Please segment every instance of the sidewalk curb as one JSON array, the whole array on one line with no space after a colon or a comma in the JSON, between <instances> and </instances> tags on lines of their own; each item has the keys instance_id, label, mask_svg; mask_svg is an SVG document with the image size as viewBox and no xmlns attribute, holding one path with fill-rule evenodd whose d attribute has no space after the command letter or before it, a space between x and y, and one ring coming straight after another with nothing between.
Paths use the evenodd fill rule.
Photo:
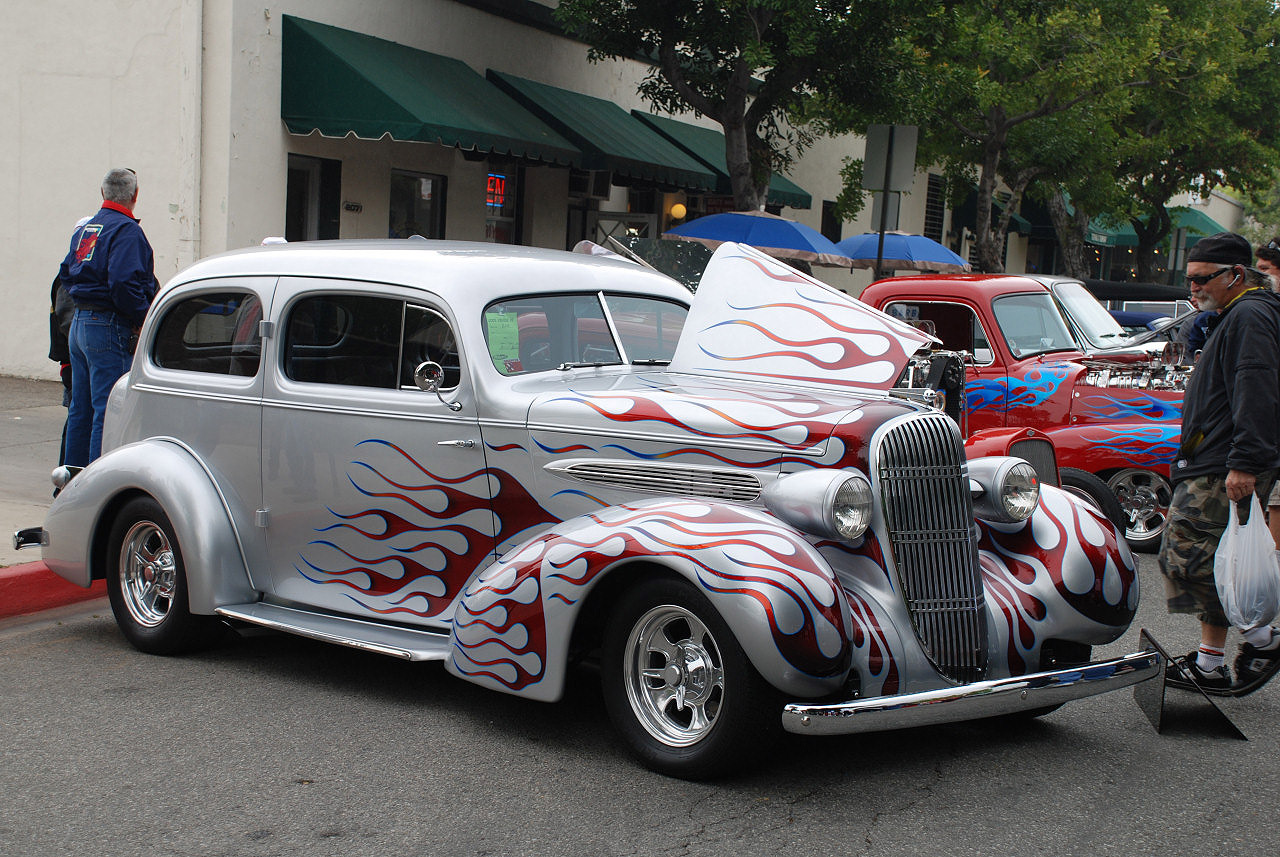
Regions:
<instances>
[{"instance_id":1,"label":"sidewalk curb","mask_svg":"<svg viewBox=\"0 0 1280 857\"><path fill-rule=\"evenodd\" d=\"M0 568L0 619L37 612L74 603L103 597L106 593L105 581L97 580L88 588L82 588L63 579L50 571L43 562L38 561Z\"/></svg>"}]
</instances>

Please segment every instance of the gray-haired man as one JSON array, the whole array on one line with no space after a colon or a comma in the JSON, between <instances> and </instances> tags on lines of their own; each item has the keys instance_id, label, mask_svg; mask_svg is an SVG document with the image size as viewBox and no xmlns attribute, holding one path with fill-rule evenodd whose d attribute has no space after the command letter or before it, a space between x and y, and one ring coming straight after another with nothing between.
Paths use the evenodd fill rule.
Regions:
<instances>
[{"instance_id":1,"label":"gray-haired man","mask_svg":"<svg viewBox=\"0 0 1280 857\"><path fill-rule=\"evenodd\" d=\"M136 173L128 169L112 169L100 186L103 202L99 211L73 232L69 251L60 268L60 280L76 307L67 340L72 372L72 396L68 414L65 464L83 467L100 455L103 418L110 389L131 364L130 337L139 328L156 291L153 251L133 213L138 193Z\"/></svg>"}]
</instances>

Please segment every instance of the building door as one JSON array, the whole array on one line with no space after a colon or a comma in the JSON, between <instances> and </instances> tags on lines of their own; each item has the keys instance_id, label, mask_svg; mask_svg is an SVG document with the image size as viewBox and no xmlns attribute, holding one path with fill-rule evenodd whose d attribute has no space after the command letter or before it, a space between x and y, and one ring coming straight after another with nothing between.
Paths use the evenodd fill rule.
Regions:
<instances>
[{"instance_id":1,"label":"building door","mask_svg":"<svg viewBox=\"0 0 1280 857\"><path fill-rule=\"evenodd\" d=\"M308 157L290 154L288 158L286 205L285 238L290 242L311 240L334 239L339 238L341 183L341 161Z\"/></svg>"}]
</instances>

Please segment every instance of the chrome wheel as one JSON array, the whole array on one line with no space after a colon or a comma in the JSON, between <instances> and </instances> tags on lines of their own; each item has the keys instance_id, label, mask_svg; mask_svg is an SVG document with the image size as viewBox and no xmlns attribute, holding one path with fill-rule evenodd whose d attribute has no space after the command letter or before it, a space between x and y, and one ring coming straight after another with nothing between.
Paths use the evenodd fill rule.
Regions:
<instances>
[{"instance_id":1,"label":"chrome wheel","mask_svg":"<svg viewBox=\"0 0 1280 857\"><path fill-rule=\"evenodd\" d=\"M131 618L141 626L152 628L161 624L169 614L174 600L177 577L177 566L172 547L164 531L157 525L149 521L138 521L125 534L120 548L119 571L123 602Z\"/></svg>"},{"instance_id":2,"label":"chrome wheel","mask_svg":"<svg viewBox=\"0 0 1280 857\"><path fill-rule=\"evenodd\" d=\"M1115 494L1127 518L1126 537L1134 548L1154 548L1159 542L1167 519L1172 493L1170 483L1163 477L1151 471L1133 468L1119 471L1108 480L1108 485Z\"/></svg>"},{"instance_id":3,"label":"chrome wheel","mask_svg":"<svg viewBox=\"0 0 1280 857\"><path fill-rule=\"evenodd\" d=\"M627 642L623 667L627 698L641 726L654 738L668 746L687 747L705 738L715 726L724 699L725 675L719 647L710 631L696 615L684 608L672 605L660 605L643 614L633 627Z\"/></svg>"}]
</instances>

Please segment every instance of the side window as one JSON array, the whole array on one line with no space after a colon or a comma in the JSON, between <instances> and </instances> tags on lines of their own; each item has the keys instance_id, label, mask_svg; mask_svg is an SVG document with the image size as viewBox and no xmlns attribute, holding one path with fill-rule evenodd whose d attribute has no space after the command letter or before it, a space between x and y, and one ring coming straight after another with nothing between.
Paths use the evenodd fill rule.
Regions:
<instances>
[{"instance_id":1,"label":"side window","mask_svg":"<svg viewBox=\"0 0 1280 857\"><path fill-rule=\"evenodd\" d=\"M989 364L995 360L987 336L977 315L971 307L961 304L942 302L896 302L885 308L887 313L926 330L940 339L945 349L972 353L977 364Z\"/></svg>"},{"instance_id":2,"label":"side window","mask_svg":"<svg viewBox=\"0 0 1280 857\"><path fill-rule=\"evenodd\" d=\"M168 309L158 324L152 347L152 358L157 365L166 369L245 377L256 375L260 361L261 345L258 322L262 319L262 306L256 295L242 292L218 292L198 295L178 302Z\"/></svg>"},{"instance_id":3,"label":"side window","mask_svg":"<svg viewBox=\"0 0 1280 857\"><path fill-rule=\"evenodd\" d=\"M284 372L287 377L301 382L395 389L400 375L399 361L404 302L396 299L362 295L323 294L304 297L291 308L285 323Z\"/></svg>"},{"instance_id":4,"label":"side window","mask_svg":"<svg viewBox=\"0 0 1280 857\"><path fill-rule=\"evenodd\" d=\"M404 316L404 330L400 377L400 387L416 389L413 371L424 361L436 362L445 370L441 390L456 389L460 379L460 362L455 334L447 320L437 312L428 308L411 304L406 306Z\"/></svg>"}]
</instances>

